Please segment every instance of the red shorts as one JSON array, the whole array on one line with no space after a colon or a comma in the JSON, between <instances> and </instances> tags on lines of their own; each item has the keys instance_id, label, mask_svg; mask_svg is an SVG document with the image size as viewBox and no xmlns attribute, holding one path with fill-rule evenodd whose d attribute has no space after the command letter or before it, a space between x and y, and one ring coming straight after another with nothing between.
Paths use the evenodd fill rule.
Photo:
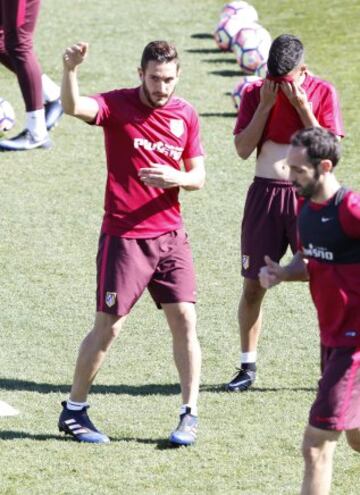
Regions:
<instances>
[{"instance_id":1,"label":"red shorts","mask_svg":"<svg viewBox=\"0 0 360 495\"><path fill-rule=\"evenodd\" d=\"M360 427L360 347L353 347L333 348L322 346L321 351L321 359L322 375L319 381L317 396L311 408L309 416L309 424L314 427L327 430L334 430L341 431L353 429Z\"/></svg>"},{"instance_id":2,"label":"red shorts","mask_svg":"<svg viewBox=\"0 0 360 495\"><path fill-rule=\"evenodd\" d=\"M297 247L296 216L297 201L295 190L290 182L286 181L255 177L249 189L246 200L242 224L241 241L242 267L242 275L247 278L257 280L259 271L264 264L264 256L269 255L271 259L278 262L284 255L288 246L295 252Z\"/></svg>"},{"instance_id":3,"label":"red shorts","mask_svg":"<svg viewBox=\"0 0 360 495\"><path fill-rule=\"evenodd\" d=\"M97 311L118 315L127 315L147 287L158 308L161 304L183 302L196 302L196 292L194 268L190 246L184 229L179 229L151 239L138 239L118 237L102 233L99 240L99 246L97 258Z\"/></svg>"}]
</instances>

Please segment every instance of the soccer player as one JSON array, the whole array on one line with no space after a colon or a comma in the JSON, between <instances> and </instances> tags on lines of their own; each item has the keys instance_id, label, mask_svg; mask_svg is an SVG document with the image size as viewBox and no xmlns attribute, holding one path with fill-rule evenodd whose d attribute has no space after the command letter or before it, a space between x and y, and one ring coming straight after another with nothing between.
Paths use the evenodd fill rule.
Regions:
<instances>
[{"instance_id":1,"label":"soccer player","mask_svg":"<svg viewBox=\"0 0 360 495\"><path fill-rule=\"evenodd\" d=\"M97 257L97 310L94 327L81 343L70 398L64 402L58 428L81 442L109 443L108 437L96 429L87 416L87 395L93 380L132 307L147 287L158 308L162 308L172 333L174 359L179 374L183 405L180 410L180 422L169 438L172 443L178 445L190 445L195 442L197 427L197 400L200 376L201 353L196 331L196 316L194 304L196 297L193 263L187 235L184 229L178 201L179 188L194 190L202 188L205 178L203 151L200 140L198 116L193 107L186 101L173 95L179 76L179 61L175 46L164 41L155 41L148 44L143 51L139 72L141 87L116 90L89 97L80 96L77 78L78 67L88 54L88 44L81 42L66 49L63 59L64 68L61 95L65 112L88 123L102 126L104 131L108 173L105 201L105 213L102 226Z\"/></svg>"},{"instance_id":2,"label":"soccer player","mask_svg":"<svg viewBox=\"0 0 360 495\"><path fill-rule=\"evenodd\" d=\"M290 245L293 252L296 248L296 195L289 178L289 168L285 160L290 138L294 132L304 127L319 126L329 129L339 136L343 136L343 131L338 101L335 90L332 85L310 74L304 60L304 49L300 40L292 35L284 34L274 40L270 49L268 61L268 75L265 80L251 84L244 92L234 132L236 150L242 159L247 159L256 147L257 151L255 178L249 189L246 200L242 224L241 242L243 287L238 312L241 345L240 366L233 379L226 386L228 391L234 392L247 390L254 382L256 374L257 347L262 323L261 305L266 291L258 282L258 272L263 263L265 253L270 255L274 260L279 261Z\"/></svg>"},{"instance_id":3,"label":"soccer player","mask_svg":"<svg viewBox=\"0 0 360 495\"><path fill-rule=\"evenodd\" d=\"M26 107L26 120L25 129L18 135L10 139L0 141L0 151L14 151L29 150L37 148L48 148L52 145L47 133L57 124L63 112L60 100L60 88L46 74L42 75L39 63L33 49L33 36L40 7L40 0L0 0L0 63L16 74Z\"/></svg>"},{"instance_id":4,"label":"soccer player","mask_svg":"<svg viewBox=\"0 0 360 495\"><path fill-rule=\"evenodd\" d=\"M308 280L313 301L316 307L319 321L321 348L321 375L316 398L309 413L309 423L305 431L303 443L303 454L305 462L305 471L301 495L327 495L330 491L333 457L337 440L344 430L348 443L355 451L360 452L360 194L340 186L333 172L340 157L340 146L337 137L330 132L319 128L310 128L298 131L292 139L287 158L294 187L304 200L299 202L298 230L300 248L287 266L281 266L269 257L265 257L266 265L260 271L259 277L262 288L267 289L283 281Z\"/></svg>"}]
</instances>

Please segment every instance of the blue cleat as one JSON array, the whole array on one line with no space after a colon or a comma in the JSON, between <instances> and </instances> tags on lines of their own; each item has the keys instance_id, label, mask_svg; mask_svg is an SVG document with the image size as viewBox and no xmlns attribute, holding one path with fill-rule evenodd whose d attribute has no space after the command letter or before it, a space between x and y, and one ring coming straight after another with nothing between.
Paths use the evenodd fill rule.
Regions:
<instances>
[{"instance_id":1,"label":"blue cleat","mask_svg":"<svg viewBox=\"0 0 360 495\"><path fill-rule=\"evenodd\" d=\"M46 102L44 105L45 116L46 126L48 131L52 130L58 123L60 119L64 112L61 103L60 98L56 99L57 100Z\"/></svg>"},{"instance_id":2,"label":"blue cleat","mask_svg":"<svg viewBox=\"0 0 360 495\"><path fill-rule=\"evenodd\" d=\"M13 138L0 140L0 152L23 151L27 151L39 148L47 149L51 147L52 143L50 139L47 134L42 140L35 140L27 129L26 129Z\"/></svg>"},{"instance_id":3,"label":"blue cleat","mask_svg":"<svg viewBox=\"0 0 360 495\"><path fill-rule=\"evenodd\" d=\"M79 411L68 410L66 406L66 401L62 401L63 410L60 415L58 423L59 431L72 436L77 441L86 443L105 444L110 443L110 439L104 434L97 430L91 421L87 413L88 406L86 406Z\"/></svg>"},{"instance_id":4,"label":"blue cleat","mask_svg":"<svg viewBox=\"0 0 360 495\"><path fill-rule=\"evenodd\" d=\"M170 434L169 440L173 445L180 446L189 446L194 444L196 439L197 430L198 424L198 420L197 416L192 416L190 408L186 408L186 412L180 416L180 421L176 429Z\"/></svg>"}]
</instances>

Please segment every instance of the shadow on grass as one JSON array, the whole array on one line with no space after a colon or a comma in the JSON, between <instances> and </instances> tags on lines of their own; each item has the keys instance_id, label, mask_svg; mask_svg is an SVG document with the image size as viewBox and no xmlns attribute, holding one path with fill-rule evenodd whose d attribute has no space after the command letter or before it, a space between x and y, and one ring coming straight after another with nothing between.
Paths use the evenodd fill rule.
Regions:
<instances>
[{"instance_id":1,"label":"shadow on grass","mask_svg":"<svg viewBox=\"0 0 360 495\"><path fill-rule=\"evenodd\" d=\"M2 430L0 433L0 440L15 440L22 439L20 440L29 439L39 441L58 440L63 441L67 441L66 437L58 435L52 434L32 434L28 432L24 431Z\"/></svg>"},{"instance_id":2,"label":"shadow on grass","mask_svg":"<svg viewBox=\"0 0 360 495\"><path fill-rule=\"evenodd\" d=\"M222 76L223 77L238 77L242 75L243 74L239 71L241 70L233 70L226 69L222 70L218 70L209 72L209 74Z\"/></svg>"},{"instance_id":3,"label":"shadow on grass","mask_svg":"<svg viewBox=\"0 0 360 495\"><path fill-rule=\"evenodd\" d=\"M210 33L195 33L191 35L191 38L196 39L213 39L213 35Z\"/></svg>"},{"instance_id":4,"label":"shadow on grass","mask_svg":"<svg viewBox=\"0 0 360 495\"><path fill-rule=\"evenodd\" d=\"M203 112L199 114L202 117L218 117L231 118L235 119L237 117L237 113L235 112Z\"/></svg>"},{"instance_id":5,"label":"shadow on grass","mask_svg":"<svg viewBox=\"0 0 360 495\"><path fill-rule=\"evenodd\" d=\"M172 395L176 395L180 393L180 388L178 384L146 384L137 386L133 385L120 384L116 385L98 385L94 384L91 389L91 394L111 394L140 396L153 395L163 395L167 396ZM70 389L70 384L62 384L40 383L32 381L14 379L0 378L0 389L9 390L26 391L46 394L51 393L69 393Z\"/></svg>"},{"instance_id":6,"label":"shadow on grass","mask_svg":"<svg viewBox=\"0 0 360 495\"><path fill-rule=\"evenodd\" d=\"M206 54L219 54L219 49L215 48L204 48L200 49L186 49L185 51L189 53Z\"/></svg>"},{"instance_id":7,"label":"shadow on grass","mask_svg":"<svg viewBox=\"0 0 360 495\"><path fill-rule=\"evenodd\" d=\"M25 440L27 439L37 441L44 441L55 440L65 442L78 442L69 436L65 436L52 434L35 434L24 431L6 430L2 430L0 433L0 440L8 441L21 440ZM110 437L111 443L130 442L148 445L155 445L156 450L170 450L180 448L172 444L167 439L161 438L156 439L133 437Z\"/></svg>"},{"instance_id":8,"label":"shadow on grass","mask_svg":"<svg viewBox=\"0 0 360 495\"><path fill-rule=\"evenodd\" d=\"M180 388L179 384L174 383L172 384L155 384L131 385L122 384L114 385L93 385L91 389L91 394L104 394L127 395L137 396L158 395L170 396L171 395L176 395L180 393ZM40 383L32 381L4 378L0 378L0 389L6 390L35 392L44 394L55 393L61 393L68 394L70 390L70 384L62 384ZM249 391L255 393L291 391L297 392L299 391L312 392L316 391L316 388L310 387L283 387L252 387ZM200 392L225 392L225 384L204 384L200 386Z\"/></svg>"},{"instance_id":9,"label":"shadow on grass","mask_svg":"<svg viewBox=\"0 0 360 495\"><path fill-rule=\"evenodd\" d=\"M259 387L253 386L246 392L250 393L287 392L315 392L318 390L313 387ZM241 395L241 392L228 392L225 388L226 384L218 384L216 385L203 385L199 388L201 392L213 392L229 394L234 395L238 394Z\"/></svg>"},{"instance_id":10,"label":"shadow on grass","mask_svg":"<svg viewBox=\"0 0 360 495\"><path fill-rule=\"evenodd\" d=\"M203 59L202 62L203 62L211 64L219 63L230 64L237 64L237 62L235 58L218 58L214 59Z\"/></svg>"}]
</instances>

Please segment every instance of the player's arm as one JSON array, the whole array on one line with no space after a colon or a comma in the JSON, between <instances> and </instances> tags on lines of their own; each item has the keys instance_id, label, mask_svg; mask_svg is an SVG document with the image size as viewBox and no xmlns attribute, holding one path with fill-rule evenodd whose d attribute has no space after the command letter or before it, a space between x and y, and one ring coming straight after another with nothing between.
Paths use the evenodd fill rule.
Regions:
<instances>
[{"instance_id":1,"label":"player's arm","mask_svg":"<svg viewBox=\"0 0 360 495\"><path fill-rule=\"evenodd\" d=\"M88 43L80 42L66 49L63 56L63 75L61 89L61 97L62 105L66 114L76 117L86 122L93 122L97 115L99 110L98 102L94 99L89 97L80 96L77 74L78 67L86 58L88 51Z\"/></svg>"},{"instance_id":2,"label":"player's arm","mask_svg":"<svg viewBox=\"0 0 360 495\"><path fill-rule=\"evenodd\" d=\"M235 135L234 141L236 150L239 156L244 160L248 158L257 146L260 140L270 113L275 102L278 90L278 85L273 81L265 80L260 90L260 101L249 124L239 133Z\"/></svg>"},{"instance_id":3,"label":"player's arm","mask_svg":"<svg viewBox=\"0 0 360 495\"><path fill-rule=\"evenodd\" d=\"M148 168L142 168L139 172L139 177L142 182L148 186L165 189L175 187L181 187L187 190L198 190L203 187L205 180L205 169L203 156L199 156L194 158L184 159L184 166L185 170L178 170L171 166L167 165L154 163Z\"/></svg>"},{"instance_id":4,"label":"player's arm","mask_svg":"<svg viewBox=\"0 0 360 495\"><path fill-rule=\"evenodd\" d=\"M259 280L260 284L263 288L268 289L282 282L297 281L307 281L309 277L307 269L307 262L299 250L294 256L288 265L282 266L271 259L267 256L265 256L265 261L266 265L261 268L259 274Z\"/></svg>"}]
</instances>

